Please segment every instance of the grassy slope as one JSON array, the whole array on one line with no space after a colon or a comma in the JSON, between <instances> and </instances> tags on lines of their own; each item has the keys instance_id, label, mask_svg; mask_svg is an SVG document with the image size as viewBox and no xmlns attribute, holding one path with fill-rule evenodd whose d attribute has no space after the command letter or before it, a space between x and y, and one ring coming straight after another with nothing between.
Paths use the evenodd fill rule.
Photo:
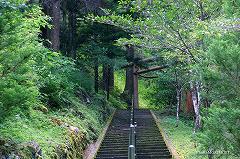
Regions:
<instances>
[{"instance_id":1,"label":"grassy slope","mask_svg":"<svg viewBox=\"0 0 240 159\"><path fill-rule=\"evenodd\" d=\"M191 121L185 120L180 120L179 125L180 126L176 127L176 121L175 116L167 116L160 114L160 111L156 111L155 113L158 118L159 118L161 125L161 126L165 131L169 137L180 156L185 159L202 159L206 158L206 157L199 155L196 154L199 152L198 148L195 147L196 144L194 143L193 136L192 132L193 124Z\"/></svg>"},{"instance_id":2,"label":"grassy slope","mask_svg":"<svg viewBox=\"0 0 240 159\"><path fill-rule=\"evenodd\" d=\"M84 137L77 146L80 149L72 151L82 151L86 146L88 144L96 140L103 127L105 126L107 120L114 108L126 108L126 103L121 102L120 96L121 88L124 88L124 80L116 78L116 90L111 92L110 99L107 103L102 91L101 94L91 96L91 103L89 104L82 102L78 97L73 94L68 97L68 104L61 103L63 108L44 110L47 109L44 105L42 110L39 108L30 110L29 115L27 115L17 108L14 111L11 115L7 115L4 119L0 119L0 153L7 154L11 153L12 151L16 151L18 155L23 156L27 159L29 158L29 153L22 152L19 147L19 145L25 145L31 141L35 141L41 147L44 158L49 159L56 155L57 150L56 147L61 147L59 151L68 151L69 156L73 155L69 147L69 142L72 142L71 133L69 126L75 127L79 129L78 135ZM70 145L75 146L74 142ZM62 155L61 152L56 156ZM3 143L7 142L7 144Z\"/></svg>"},{"instance_id":3,"label":"grassy slope","mask_svg":"<svg viewBox=\"0 0 240 159\"><path fill-rule=\"evenodd\" d=\"M65 148L66 149L67 145L67 141L71 141L71 135L69 129L66 125L77 127L79 130L79 135L83 134L82 135L84 139L82 141L79 146L83 149L86 145L86 144L91 142L97 138L113 108L108 104L104 106L101 100L97 99L97 98L92 101L92 104L84 104L76 98L72 98L72 106L68 108L56 110L51 110L46 113L38 110L31 110L29 116L25 116L22 114L20 114L6 118L0 124L0 137L6 139L10 139L16 143L24 144L30 141L36 141L40 146L43 152L44 158L48 159L52 158L55 154L57 145ZM58 122L62 122L59 126ZM69 157L71 154L69 151ZM1 151L1 144L0 149Z\"/></svg>"}]
</instances>

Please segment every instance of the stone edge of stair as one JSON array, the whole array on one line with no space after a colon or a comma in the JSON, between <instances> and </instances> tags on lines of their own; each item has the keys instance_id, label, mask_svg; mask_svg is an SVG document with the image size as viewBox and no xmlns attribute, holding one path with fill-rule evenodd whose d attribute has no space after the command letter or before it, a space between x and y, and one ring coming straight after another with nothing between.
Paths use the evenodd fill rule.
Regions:
<instances>
[{"instance_id":1,"label":"stone edge of stair","mask_svg":"<svg viewBox=\"0 0 240 159\"><path fill-rule=\"evenodd\" d=\"M114 109L111 115L108 120L107 124L106 125L99 136L96 142L93 143L89 145L88 146L84 151L83 159L93 159L95 158L98 151L101 145L101 143L102 143L108 129L111 123L116 112L116 109ZM91 150L92 149L94 150Z\"/></svg>"},{"instance_id":2,"label":"stone edge of stair","mask_svg":"<svg viewBox=\"0 0 240 159\"><path fill-rule=\"evenodd\" d=\"M170 151L170 152L172 155L173 159L181 159L181 158L177 151L170 140L170 139L163 128L160 126L160 122L159 121L160 119L156 117L156 116L152 110L150 110L151 113L154 119L155 123L156 123L158 128L160 132L163 137L164 141L165 141L166 145Z\"/></svg>"}]
</instances>

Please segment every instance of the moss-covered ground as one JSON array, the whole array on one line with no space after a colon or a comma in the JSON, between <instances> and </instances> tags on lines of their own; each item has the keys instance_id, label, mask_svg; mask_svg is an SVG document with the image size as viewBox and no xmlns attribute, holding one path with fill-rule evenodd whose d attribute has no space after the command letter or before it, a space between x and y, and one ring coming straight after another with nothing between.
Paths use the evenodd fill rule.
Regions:
<instances>
[{"instance_id":1,"label":"moss-covered ground","mask_svg":"<svg viewBox=\"0 0 240 159\"><path fill-rule=\"evenodd\" d=\"M44 159L57 158L64 156L67 158L81 158L83 151L89 143L93 142L97 139L105 124L114 109L113 105L115 106L122 105L120 101L112 96L110 101L106 101L102 95L97 97L92 97L90 103L85 103L74 97L70 99L71 103L68 107L56 109L49 109L45 106L42 110L38 108L30 110L29 114L19 113L6 117L8 118L1 119L0 126L0 146L1 154L12 154L19 157L28 159L30 154L26 154L26 145L29 145L29 142L33 141L37 143L41 149L41 153Z\"/></svg>"}]
</instances>

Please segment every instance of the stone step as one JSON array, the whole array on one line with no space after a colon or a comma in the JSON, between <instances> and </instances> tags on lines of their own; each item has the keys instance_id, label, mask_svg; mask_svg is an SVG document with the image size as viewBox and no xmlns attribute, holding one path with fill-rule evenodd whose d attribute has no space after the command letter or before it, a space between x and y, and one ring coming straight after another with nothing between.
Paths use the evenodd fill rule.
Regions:
<instances>
[{"instance_id":1,"label":"stone step","mask_svg":"<svg viewBox=\"0 0 240 159\"><path fill-rule=\"evenodd\" d=\"M137 126L135 130L136 132L136 159L168 159L172 158L172 157L167 147L151 114L149 110L135 110L135 121L137 122ZM127 159L128 157L129 136L130 128L129 130L130 120L130 115L129 111L123 110L117 110L109 127L106 134L104 139L97 154L96 159Z\"/></svg>"},{"instance_id":2,"label":"stone step","mask_svg":"<svg viewBox=\"0 0 240 159\"><path fill-rule=\"evenodd\" d=\"M143 150L136 150L136 152L138 155L145 154L168 154L168 155L170 154L168 149L145 149ZM128 153L128 149L106 149L108 150L104 149L106 150L101 150L100 149L99 154L115 154L122 153L120 154L124 153L124 154Z\"/></svg>"}]
</instances>

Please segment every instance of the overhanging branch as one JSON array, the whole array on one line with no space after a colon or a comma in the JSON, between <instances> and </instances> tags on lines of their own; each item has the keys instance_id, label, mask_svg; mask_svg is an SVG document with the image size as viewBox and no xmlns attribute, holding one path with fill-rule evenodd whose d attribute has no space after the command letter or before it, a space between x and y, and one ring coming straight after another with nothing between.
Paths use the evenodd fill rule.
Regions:
<instances>
[{"instance_id":1,"label":"overhanging branch","mask_svg":"<svg viewBox=\"0 0 240 159\"><path fill-rule=\"evenodd\" d=\"M151 79L156 78L158 78L158 76L148 76L139 74L140 77L145 78Z\"/></svg>"},{"instance_id":2,"label":"overhanging branch","mask_svg":"<svg viewBox=\"0 0 240 159\"><path fill-rule=\"evenodd\" d=\"M121 68L125 68L130 67L134 65L135 62L136 65L140 64L144 64L145 63L157 61L157 60L161 58L157 56L158 57L152 57L138 60L134 62L131 62L121 67Z\"/></svg>"},{"instance_id":3,"label":"overhanging branch","mask_svg":"<svg viewBox=\"0 0 240 159\"><path fill-rule=\"evenodd\" d=\"M141 70L138 71L134 74L138 74L138 75L153 71L160 70L170 67L170 65L164 65L162 66L156 66Z\"/></svg>"},{"instance_id":4,"label":"overhanging branch","mask_svg":"<svg viewBox=\"0 0 240 159\"><path fill-rule=\"evenodd\" d=\"M174 62L170 64L168 64L161 66L154 66L146 69L140 70L139 70L136 72L134 73L138 75L153 71L161 70L172 66L178 63L178 61Z\"/></svg>"}]
</instances>

